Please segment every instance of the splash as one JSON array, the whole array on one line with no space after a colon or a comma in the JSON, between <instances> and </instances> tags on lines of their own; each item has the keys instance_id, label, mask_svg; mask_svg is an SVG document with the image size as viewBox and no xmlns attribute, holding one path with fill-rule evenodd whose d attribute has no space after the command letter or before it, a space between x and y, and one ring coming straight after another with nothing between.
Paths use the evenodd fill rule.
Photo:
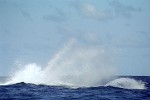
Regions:
<instances>
[{"instance_id":1,"label":"splash","mask_svg":"<svg viewBox=\"0 0 150 100\"><path fill-rule=\"evenodd\" d=\"M127 89L146 89L145 83L141 81L136 80L131 78L120 78L116 79L106 84L106 86L110 86L122 88Z\"/></svg>"},{"instance_id":2,"label":"splash","mask_svg":"<svg viewBox=\"0 0 150 100\"><path fill-rule=\"evenodd\" d=\"M115 73L116 68L111 65L113 65L111 60L110 57L106 51L106 50L101 47L92 47L94 46L88 47L79 44L75 39L71 39L67 44L65 44L63 48L49 61L47 66L46 67L42 67L35 63L29 64L21 67L23 68L17 71L16 71L10 81L9 81L5 84L11 84L21 82L32 83L37 84L56 85L66 85L78 87L83 87L96 86L103 85L110 81L113 77Z\"/></svg>"}]
</instances>

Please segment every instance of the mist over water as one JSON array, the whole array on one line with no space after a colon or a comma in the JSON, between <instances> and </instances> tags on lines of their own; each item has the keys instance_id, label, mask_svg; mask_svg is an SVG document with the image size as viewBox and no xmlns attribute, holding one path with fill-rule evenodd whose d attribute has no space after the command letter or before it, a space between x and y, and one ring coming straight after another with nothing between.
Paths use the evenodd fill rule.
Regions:
<instances>
[{"instance_id":1,"label":"mist over water","mask_svg":"<svg viewBox=\"0 0 150 100\"><path fill-rule=\"evenodd\" d=\"M145 87L144 83L139 83L138 81L129 79L123 79L113 80L117 77L115 77L116 73L116 69L112 62L111 55L104 48L100 47L92 46L87 47L82 45L80 45L78 41L74 39L70 39L59 52L55 54L53 58L48 62L47 66L40 66L36 63L33 63L22 66L21 69L18 70L13 73L11 79L7 82L4 84L12 84L22 82L38 84L53 85L64 85L77 87L81 87L102 86L112 86L116 87L129 89L133 87L135 85L134 89L144 89Z\"/></svg>"},{"instance_id":2,"label":"mist over water","mask_svg":"<svg viewBox=\"0 0 150 100\"><path fill-rule=\"evenodd\" d=\"M109 56L105 50L103 48L99 47L93 47L95 46L88 47L81 45L74 39L70 39L58 53L54 55L54 56L48 63L46 67L40 66L36 63L33 63L22 66L22 68L14 73L10 81L9 80L6 84L18 83L19 82L33 83L38 84L57 85L67 85L80 87L81 86L96 86L105 84L112 79L115 74L116 69L115 68L112 64Z\"/></svg>"}]
</instances>

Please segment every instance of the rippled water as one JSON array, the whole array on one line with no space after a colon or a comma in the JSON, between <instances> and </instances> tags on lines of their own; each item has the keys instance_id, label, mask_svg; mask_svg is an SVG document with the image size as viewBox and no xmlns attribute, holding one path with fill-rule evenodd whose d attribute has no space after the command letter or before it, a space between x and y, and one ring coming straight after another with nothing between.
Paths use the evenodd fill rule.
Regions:
<instances>
[{"instance_id":1,"label":"rippled water","mask_svg":"<svg viewBox=\"0 0 150 100\"><path fill-rule=\"evenodd\" d=\"M97 100L129 100L133 99L140 100L150 100L150 77L146 77L142 76L141 77L137 76L132 77L130 76L131 77L119 78L117 79L112 81L106 85L105 86L91 87L79 87L61 86L40 85L39 85L28 83L21 82L19 83L7 85L0 85L0 100L12 100L16 99L18 100L22 99L27 100L27 99L34 100L67 100L73 99L88 100L86 99L92 100L90 99ZM132 84L139 85L139 87L142 87L143 83L145 86L145 88L136 88L132 88L132 85L135 86ZM139 84L135 84L133 80L134 80L137 82L139 82ZM127 85L126 83L127 81Z\"/></svg>"}]
</instances>

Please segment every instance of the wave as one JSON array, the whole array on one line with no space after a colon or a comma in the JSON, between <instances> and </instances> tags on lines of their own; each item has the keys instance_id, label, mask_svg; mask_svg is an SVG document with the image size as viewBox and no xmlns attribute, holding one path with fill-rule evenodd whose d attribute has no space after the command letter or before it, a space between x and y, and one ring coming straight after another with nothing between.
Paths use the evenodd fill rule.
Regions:
<instances>
[{"instance_id":1,"label":"wave","mask_svg":"<svg viewBox=\"0 0 150 100\"><path fill-rule=\"evenodd\" d=\"M146 89L145 82L136 80L132 78L119 78L117 79L116 79L106 84L106 86L110 86L115 87L127 89Z\"/></svg>"}]
</instances>

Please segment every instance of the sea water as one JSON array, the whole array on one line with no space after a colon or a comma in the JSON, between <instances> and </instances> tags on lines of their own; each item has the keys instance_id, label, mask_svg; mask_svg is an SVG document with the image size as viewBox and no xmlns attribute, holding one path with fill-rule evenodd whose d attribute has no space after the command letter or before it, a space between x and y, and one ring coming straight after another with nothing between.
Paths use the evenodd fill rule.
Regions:
<instances>
[{"instance_id":1,"label":"sea water","mask_svg":"<svg viewBox=\"0 0 150 100\"><path fill-rule=\"evenodd\" d=\"M125 77L119 77L116 79L103 86L99 86L93 87L95 86L89 87L76 87L56 85L48 85L40 84L26 83L22 82L8 85L0 85L0 100L44 100L70 100L74 99L85 100L92 100L90 99L97 100L150 100L150 77L142 76L127 76Z\"/></svg>"}]
</instances>

